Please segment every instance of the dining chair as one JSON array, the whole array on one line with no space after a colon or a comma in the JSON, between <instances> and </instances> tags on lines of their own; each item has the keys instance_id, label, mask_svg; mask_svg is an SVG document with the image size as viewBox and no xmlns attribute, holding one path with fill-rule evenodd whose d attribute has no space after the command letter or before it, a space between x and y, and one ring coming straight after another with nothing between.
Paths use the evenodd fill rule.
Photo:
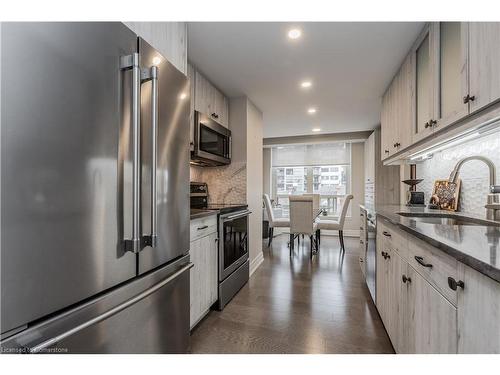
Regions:
<instances>
[{"instance_id":1,"label":"dining chair","mask_svg":"<svg viewBox=\"0 0 500 375\"><path fill-rule=\"evenodd\" d=\"M339 234L339 240L341 247L341 251L345 252L344 240L343 235L343 231L345 219L350 202L353 198L353 195L347 195L343 203L341 213L338 220L318 219L318 232L317 234L318 242L321 243L321 229L330 230L338 230Z\"/></svg>"},{"instance_id":2,"label":"dining chair","mask_svg":"<svg viewBox=\"0 0 500 375\"><path fill-rule=\"evenodd\" d=\"M292 255L294 240L295 236L301 234L308 235L310 239L310 259L318 250L318 246L316 234L317 224L315 221L316 215L313 208L313 196L297 195L292 195L289 197L290 207L290 256Z\"/></svg>"},{"instance_id":3,"label":"dining chair","mask_svg":"<svg viewBox=\"0 0 500 375\"><path fill-rule=\"evenodd\" d=\"M317 212L320 208L320 194L315 193L313 194L305 193L307 194L303 194L303 196L312 196L313 198L313 210Z\"/></svg>"},{"instance_id":4,"label":"dining chair","mask_svg":"<svg viewBox=\"0 0 500 375\"><path fill-rule=\"evenodd\" d=\"M279 227L286 228L290 226L290 220L287 218L276 218L274 212L269 195L264 193L263 198L265 207L269 223L269 230L268 234L269 236L268 247L271 245L274 234L274 228Z\"/></svg>"}]
</instances>

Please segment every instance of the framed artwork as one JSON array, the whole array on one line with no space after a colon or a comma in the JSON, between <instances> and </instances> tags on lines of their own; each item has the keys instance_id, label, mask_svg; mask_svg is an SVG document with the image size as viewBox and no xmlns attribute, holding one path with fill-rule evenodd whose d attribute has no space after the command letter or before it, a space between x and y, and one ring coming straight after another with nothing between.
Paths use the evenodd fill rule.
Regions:
<instances>
[{"instance_id":1,"label":"framed artwork","mask_svg":"<svg viewBox=\"0 0 500 375\"><path fill-rule=\"evenodd\" d=\"M435 180L434 187L431 199L431 204L437 205L439 209L453 211L457 211L459 202L459 197L461 182L459 178L456 183L452 183L447 180Z\"/></svg>"}]
</instances>

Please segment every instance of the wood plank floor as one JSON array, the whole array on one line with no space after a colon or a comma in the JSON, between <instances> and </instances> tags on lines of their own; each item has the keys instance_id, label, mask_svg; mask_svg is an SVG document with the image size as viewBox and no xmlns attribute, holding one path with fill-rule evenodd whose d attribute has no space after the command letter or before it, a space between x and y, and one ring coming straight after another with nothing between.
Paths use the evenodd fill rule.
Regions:
<instances>
[{"instance_id":1,"label":"wood plank floor","mask_svg":"<svg viewBox=\"0 0 500 375\"><path fill-rule=\"evenodd\" d=\"M267 242L263 242L264 262L252 276L249 282L233 299L222 312L212 311L192 332L191 353L394 353L391 344L364 282L357 258L358 238L346 238L346 254L341 256L337 237L322 236L321 252L310 261L309 256L309 239L302 240L300 246L295 245L295 255L290 259L286 234L274 238L271 248L267 248Z\"/></svg>"}]
</instances>

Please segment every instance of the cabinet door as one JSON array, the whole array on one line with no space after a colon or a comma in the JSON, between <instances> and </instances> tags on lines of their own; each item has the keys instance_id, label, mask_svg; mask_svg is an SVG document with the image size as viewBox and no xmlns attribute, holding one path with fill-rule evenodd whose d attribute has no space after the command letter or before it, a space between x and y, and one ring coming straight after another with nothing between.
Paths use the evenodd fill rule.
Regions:
<instances>
[{"instance_id":1,"label":"cabinet door","mask_svg":"<svg viewBox=\"0 0 500 375\"><path fill-rule=\"evenodd\" d=\"M458 298L458 353L500 353L500 284L486 276L460 263L459 270L460 278L464 283L464 289L459 289Z\"/></svg>"},{"instance_id":2,"label":"cabinet door","mask_svg":"<svg viewBox=\"0 0 500 375\"><path fill-rule=\"evenodd\" d=\"M195 74L195 101L194 105L196 110L200 112L205 114L210 115L211 85L209 82L200 72L196 71Z\"/></svg>"},{"instance_id":3,"label":"cabinet door","mask_svg":"<svg viewBox=\"0 0 500 375\"><path fill-rule=\"evenodd\" d=\"M384 241L381 235L377 235L377 240L376 275L376 303L377 309L387 331L388 324L388 320L387 311L389 301L388 300L389 274L389 270L388 263L382 254L383 253L385 254L386 250L384 247Z\"/></svg>"},{"instance_id":4,"label":"cabinet door","mask_svg":"<svg viewBox=\"0 0 500 375\"><path fill-rule=\"evenodd\" d=\"M390 156L390 147L389 147L391 140L391 128L389 110L389 89L384 94L382 98L381 121L381 160L383 160Z\"/></svg>"},{"instance_id":5,"label":"cabinet door","mask_svg":"<svg viewBox=\"0 0 500 375\"><path fill-rule=\"evenodd\" d=\"M500 95L500 23L496 22L473 22L469 24L469 60L470 88L469 95L476 97L470 103L470 111L473 112L499 99Z\"/></svg>"},{"instance_id":6,"label":"cabinet door","mask_svg":"<svg viewBox=\"0 0 500 375\"><path fill-rule=\"evenodd\" d=\"M439 91L438 110L439 118L434 130L442 128L458 120L468 114L468 104L464 102L464 97L469 93L468 82L468 27L467 23L461 22L441 22L438 27L439 37Z\"/></svg>"},{"instance_id":7,"label":"cabinet door","mask_svg":"<svg viewBox=\"0 0 500 375\"><path fill-rule=\"evenodd\" d=\"M407 306L408 310L406 315L406 335L408 339L407 348L409 353L433 353L437 354L446 353L457 353L457 309L442 295L432 286L417 272L409 265L407 277L412 281L406 281L407 289Z\"/></svg>"},{"instance_id":8,"label":"cabinet door","mask_svg":"<svg viewBox=\"0 0 500 375\"><path fill-rule=\"evenodd\" d=\"M430 123L434 116L434 92L435 84L434 69L435 65L434 60L435 54L433 49L435 36L433 32L433 25L429 24L424 30L417 41L415 51L415 63L416 85L415 89L416 93L416 118L415 131L413 137L413 142L417 141L428 135L432 132L432 126Z\"/></svg>"},{"instance_id":9,"label":"cabinet door","mask_svg":"<svg viewBox=\"0 0 500 375\"><path fill-rule=\"evenodd\" d=\"M209 276L206 282L210 285L209 302L209 306L216 302L218 298L218 241L218 237L217 233L213 233L210 237L210 241L209 262L210 266L208 274Z\"/></svg>"},{"instance_id":10,"label":"cabinet door","mask_svg":"<svg viewBox=\"0 0 500 375\"><path fill-rule=\"evenodd\" d=\"M387 308L388 322L386 328L394 348L397 353L406 353L406 337L403 331L404 324L404 320L406 313L405 309L406 301L406 286L402 281L402 275L406 274L407 264L395 251L389 251L388 266L389 264L388 279L388 310Z\"/></svg>"},{"instance_id":11,"label":"cabinet door","mask_svg":"<svg viewBox=\"0 0 500 375\"><path fill-rule=\"evenodd\" d=\"M190 255L191 261L194 265L190 272L190 326L191 328L198 322L201 311L201 294L200 287L201 283L200 274L200 269L203 265L200 258L201 252L201 239L190 242Z\"/></svg>"},{"instance_id":12,"label":"cabinet door","mask_svg":"<svg viewBox=\"0 0 500 375\"><path fill-rule=\"evenodd\" d=\"M188 74L187 74L190 85L190 99L191 97L190 104L190 150L193 150L194 146L194 134L195 126L194 121L195 99L195 81L196 76L194 67L190 64L187 64L187 70Z\"/></svg>"},{"instance_id":13,"label":"cabinet door","mask_svg":"<svg viewBox=\"0 0 500 375\"><path fill-rule=\"evenodd\" d=\"M412 141L412 130L414 129L415 113L415 95L414 72L414 56L411 52L405 59L398 73L396 103L397 101L397 117L394 123L394 134L396 134L396 152L397 152L409 146Z\"/></svg>"},{"instance_id":14,"label":"cabinet door","mask_svg":"<svg viewBox=\"0 0 500 375\"><path fill-rule=\"evenodd\" d=\"M214 104L213 119L222 125L226 127L228 126L227 111L226 109L227 101L226 97L221 93L218 89L214 88L215 97Z\"/></svg>"}]
</instances>

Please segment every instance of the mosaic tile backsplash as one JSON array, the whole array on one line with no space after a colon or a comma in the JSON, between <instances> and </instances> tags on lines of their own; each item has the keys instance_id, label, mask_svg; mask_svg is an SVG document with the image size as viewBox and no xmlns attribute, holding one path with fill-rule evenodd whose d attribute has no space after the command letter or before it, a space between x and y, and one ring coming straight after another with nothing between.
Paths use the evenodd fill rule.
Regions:
<instances>
[{"instance_id":1,"label":"mosaic tile backsplash","mask_svg":"<svg viewBox=\"0 0 500 375\"><path fill-rule=\"evenodd\" d=\"M495 164L498 176L500 173L500 130L494 133L442 151L435 153L432 159L427 160L421 164L417 164L417 178L422 178L425 180L418 185L416 190L425 192L425 201L428 202L432 193L435 179L448 179L451 172L459 160L465 157L477 155L483 156L489 158ZM489 181L489 173L488 168L482 161L469 161L463 165L460 171L460 177L462 181L461 190L459 200L459 210L463 212L467 212L481 215L485 214L486 197L488 193Z\"/></svg>"},{"instance_id":2,"label":"mosaic tile backsplash","mask_svg":"<svg viewBox=\"0 0 500 375\"><path fill-rule=\"evenodd\" d=\"M190 166L190 173L191 181L200 182L204 182L208 184L209 198L209 203L238 204L247 202L246 195L246 162L232 162L230 165L217 167L206 167Z\"/></svg>"}]
</instances>

